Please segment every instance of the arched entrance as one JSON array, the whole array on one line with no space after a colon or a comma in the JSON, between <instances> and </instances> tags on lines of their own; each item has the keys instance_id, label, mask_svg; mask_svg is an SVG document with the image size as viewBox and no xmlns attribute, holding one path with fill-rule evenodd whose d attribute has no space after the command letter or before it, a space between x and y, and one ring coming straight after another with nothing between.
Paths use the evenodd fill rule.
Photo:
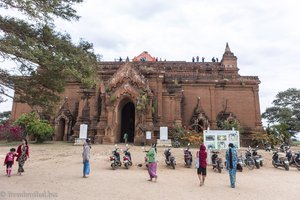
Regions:
<instances>
[{"instance_id":1,"label":"arched entrance","mask_svg":"<svg viewBox=\"0 0 300 200\"><path fill-rule=\"evenodd\" d=\"M135 107L133 103L132 102L128 102L123 106L121 116L121 132L120 136L121 136L120 140L121 142L125 142L124 138L124 134L127 133L128 135L128 142L134 142L135 122Z\"/></svg>"},{"instance_id":2,"label":"arched entrance","mask_svg":"<svg viewBox=\"0 0 300 200\"><path fill-rule=\"evenodd\" d=\"M63 118L62 117L59 121L58 137L59 139L57 140L64 141L65 130L66 120Z\"/></svg>"}]
</instances>

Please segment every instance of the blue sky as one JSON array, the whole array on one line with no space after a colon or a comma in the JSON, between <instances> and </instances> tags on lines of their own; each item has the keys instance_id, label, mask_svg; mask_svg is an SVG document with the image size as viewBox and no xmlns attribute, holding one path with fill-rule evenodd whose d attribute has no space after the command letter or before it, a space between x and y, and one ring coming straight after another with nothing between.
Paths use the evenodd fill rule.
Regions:
<instances>
[{"instance_id":1,"label":"blue sky","mask_svg":"<svg viewBox=\"0 0 300 200\"><path fill-rule=\"evenodd\" d=\"M178 60L191 61L191 57L199 55L209 60L213 57L221 58L224 51L226 42L228 42L231 49L238 58L238 65L241 75L254 75L259 77L261 81L260 88L260 104L262 112L269 106L277 93L292 87L300 89L298 78L300 74L299 66L300 60L300 29L299 25L300 13L298 9L300 5L300 1L258 0L247 1L231 0L224 1L218 0L174 0L170 1L152 0L131 0L127 1L117 0L88 0L75 7L81 17L79 21L73 22L68 22L60 20L56 21L58 30L70 33L75 43L81 38L93 42L95 52L102 55L104 61L114 60L115 58L128 56L132 58L145 50L153 56L168 60ZM0 105L0 111L10 110L12 103L8 102Z\"/></svg>"}]
</instances>

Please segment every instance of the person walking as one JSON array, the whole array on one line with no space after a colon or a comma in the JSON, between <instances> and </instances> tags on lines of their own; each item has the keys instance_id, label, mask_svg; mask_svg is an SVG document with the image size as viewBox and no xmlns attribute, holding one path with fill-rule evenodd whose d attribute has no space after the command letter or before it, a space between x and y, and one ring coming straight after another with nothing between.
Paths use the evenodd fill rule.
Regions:
<instances>
[{"instance_id":1,"label":"person walking","mask_svg":"<svg viewBox=\"0 0 300 200\"><path fill-rule=\"evenodd\" d=\"M28 144L27 139L23 138L25 139L22 139L22 144L18 146L17 151L17 157L16 161L18 161L18 175L22 175L22 174L24 171L24 166L25 162L29 156L29 148Z\"/></svg>"},{"instance_id":2,"label":"person walking","mask_svg":"<svg viewBox=\"0 0 300 200\"><path fill-rule=\"evenodd\" d=\"M154 144L152 144L151 149L147 152L146 157L147 157L148 167L147 167L150 178L149 180L148 178L148 181L152 181L153 177L154 178L156 183L157 179L157 172L156 174L157 168L156 156L157 154L156 149L156 145Z\"/></svg>"},{"instance_id":3,"label":"person walking","mask_svg":"<svg viewBox=\"0 0 300 200\"><path fill-rule=\"evenodd\" d=\"M5 158L4 165L5 166L6 164L6 172L8 177L12 176L11 175L12 167L14 163L14 158L18 156L17 155L15 152L16 150L15 148L11 148L9 154L8 152Z\"/></svg>"},{"instance_id":4,"label":"person walking","mask_svg":"<svg viewBox=\"0 0 300 200\"><path fill-rule=\"evenodd\" d=\"M236 149L232 143L230 143L229 146L228 150L226 152L226 167L229 172L230 180L230 182L231 188L235 188L236 177L237 159L237 153Z\"/></svg>"},{"instance_id":5,"label":"person walking","mask_svg":"<svg viewBox=\"0 0 300 200\"><path fill-rule=\"evenodd\" d=\"M84 141L83 150L82 156L83 158L83 178L87 178L87 176L85 176L90 174L90 150L91 148L90 141L91 143L90 139L87 138L85 142Z\"/></svg>"},{"instance_id":6,"label":"person walking","mask_svg":"<svg viewBox=\"0 0 300 200\"><path fill-rule=\"evenodd\" d=\"M128 138L128 134L126 133L125 132L123 138L125 142L125 144L127 144Z\"/></svg>"},{"instance_id":7,"label":"person walking","mask_svg":"<svg viewBox=\"0 0 300 200\"><path fill-rule=\"evenodd\" d=\"M200 151L197 152L196 166L197 170L197 174L200 182L200 186L203 186L206 177L207 171L206 166L207 168L207 155L206 148L204 144L201 144L200 147Z\"/></svg>"}]
</instances>

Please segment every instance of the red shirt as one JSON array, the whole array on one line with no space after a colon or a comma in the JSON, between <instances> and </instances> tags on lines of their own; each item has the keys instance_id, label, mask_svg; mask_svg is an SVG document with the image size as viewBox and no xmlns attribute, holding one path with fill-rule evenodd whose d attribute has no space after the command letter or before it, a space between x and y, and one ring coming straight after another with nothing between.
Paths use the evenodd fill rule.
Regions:
<instances>
[{"instance_id":1,"label":"red shirt","mask_svg":"<svg viewBox=\"0 0 300 200\"><path fill-rule=\"evenodd\" d=\"M207 164L206 158L207 160L207 152L201 150L199 153L199 163L200 167L205 168L206 168Z\"/></svg>"},{"instance_id":2,"label":"red shirt","mask_svg":"<svg viewBox=\"0 0 300 200\"><path fill-rule=\"evenodd\" d=\"M22 146L24 145L19 145L17 149L17 160L18 162L18 158L22 155ZM26 145L26 160L29 156L29 147L30 146Z\"/></svg>"},{"instance_id":3,"label":"red shirt","mask_svg":"<svg viewBox=\"0 0 300 200\"><path fill-rule=\"evenodd\" d=\"M7 164L8 161L12 161L12 165L13 163L14 165L14 158L18 156L16 155L18 154L14 153L9 152L9 154L8 152L5 158L4 164ZM12 160L11 159L12 156Z\"/></svg>"},{"instance_id":4,"label":"red shirt","mask_svg":"<svg viewBox=\"0 0 300 200\"><path fill-rule=\"evenodd\" d=\"M201 144L199 154L199 166L203 168L206 168L207 164L206 159L207 159L207 155L206 148L203 144Z\"/></svg>"}]
</instances>

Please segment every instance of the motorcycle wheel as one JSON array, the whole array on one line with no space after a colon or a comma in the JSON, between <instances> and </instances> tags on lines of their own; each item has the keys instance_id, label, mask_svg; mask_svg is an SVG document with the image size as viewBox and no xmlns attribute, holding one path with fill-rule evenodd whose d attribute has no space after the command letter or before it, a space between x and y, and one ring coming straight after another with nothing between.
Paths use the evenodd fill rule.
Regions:
<instances>
[{"instance_id":1,"label":"motorcycle wheel","mask_svg":"<svg viewBox=\"0 0 300 200\"><path fill-rule=\"evenodd\" d=\"M240 170L238 171L242 172L243 171L243 167L241 166L240 165Z\"/></svg>"},{"instance_id":2,"label":"motorcycle wheel","mask_svg":"<svg viewBox=\"0 0 300 200\"><path fill-rule=\"evenodd\" d=\"M187 167L190 168L191 167L191 163L189 159L187 162Z\"/></svg>"},{"instance_id":3,"label":"motorcycle wheel","mask_svg":"<svg viewBox=\"0 0 300 200\"><path fill-rule=\"evenodd\" d=\"M127 163L124 164L126 169L130 168L129 167L129 164Z\"/></svg>"},{"instance_id":4,"label":"motorcycle wheel","mask_svg":"<svg viewBox=\"0 0 300 200\"><path fill-rule=\"evenodd\" d=\"M286 171L289 171L289 165L285 164L284 167Z\"/></svg>"},{"instance_id":5,"label":"motorcycle wheel","mask_svg":"<svg viewBox=\"0 0 300 200\"><path fill-rule=\"evenodd\" d=\"M111 166L114 171L116 169L116 165L113 163L112 162Z\"/></svg>"},{"instance_id":6,"label":"motorcycle wheel","mask_svg":"<svg viewBox=\"0 0 300 200\"><path fill-rule=\"evenodd\" d=\"M132 166L132 162L129 162L129 165Z\"/></svg>"},{"instance_id":7,"label":"motorcycle wheel","mask_svg":"<svg viewBox=\"0 0 300 200\"><path fill-rule=\"evenodd\" d=\"M258 170L260 167L260 163L257 163L256 161L255 165Z\"/></svg>"},{"instance_id":8,"label":"motorcycle wheel","mask_svg":"<svg viewBox=\"0 0 300 200\"><path fill-rule=\"evenodd\" d=\"M278 164L277 166L274 161L272 161L272 165L276 168L278 168Z\"/></svg>"},{"instance_id":9,"label":"motorcycle wheel","mask_svg":"<svg viewBox=\"0 0 300 200\"><path fill-rule=\"evenodd\" d=\"M175 169L175 165L172 161L171 165L173 169Z\"/></svg>"},{"instance_id":10,"label":"motorcycle wheel","mask_svg":"<svg viewBox=\"0 0 300 200\"><path fill-rule=\"evenodd\" d=\"M254 164L252 163L248 163L247 165L248 169L253 170L254 168Z\"/></svg>"},{"instance_id":11,"label":"motorcycle wheel","mask_svg":"<svg viewBox=\"0 0 300 200\"><path fill-rule=\"evenodd\" d=\"M220 168L218 168L218 172L221 173L222 171L222 169Z\"/></svg>"},{"instance_id":12,"label":"motorcycle wheel","mask_svg":"<svg viewBox=\"0 0 300 200\"><path fill-rule=\"evenodd\" d=\"M263 161L260 161L260 166L263 167Z\"/></svg>"}]
</instances>

